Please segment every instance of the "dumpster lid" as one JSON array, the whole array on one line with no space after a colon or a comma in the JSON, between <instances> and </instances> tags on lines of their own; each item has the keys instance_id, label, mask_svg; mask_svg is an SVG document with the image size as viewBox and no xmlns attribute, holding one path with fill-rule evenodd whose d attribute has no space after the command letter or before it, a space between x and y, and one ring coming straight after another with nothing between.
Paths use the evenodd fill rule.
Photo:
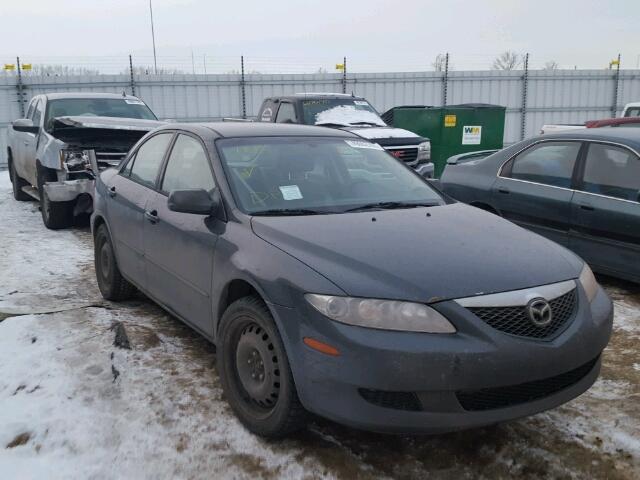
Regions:
<instances>
[{"instance_id":1,"label":"dumpster lid","mask_svg":"<svg viewBox=\"0 0 640 480\"><path fill-rule=\"evenodd\" d=\"M467 103L463 104L459 104L441 106L427 105L405 105L393 107L389 110L400 109L426 109L461 108L501 108L506 109L505 106L483 103Z\"/></svg>"}]
</instances>

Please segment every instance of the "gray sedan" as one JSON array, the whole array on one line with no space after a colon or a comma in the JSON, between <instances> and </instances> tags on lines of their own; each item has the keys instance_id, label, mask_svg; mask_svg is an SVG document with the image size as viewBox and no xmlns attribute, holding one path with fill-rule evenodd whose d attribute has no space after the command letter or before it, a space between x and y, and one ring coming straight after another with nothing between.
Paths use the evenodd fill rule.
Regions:
<instances>
[{"instance_id":1,"label":"gray sedan","mask_svg":"<svg viewBox=\"0 0 640 480\"><path fill-rule=\"evenodd\" d=\"M582 260L564 248L496 216L445 198L381 147L348 132L317 127L277 124L226 123L191 125L170 124L146 135L118 168L102 171L96 186L95 212L92 218L97 282L105 299L126 300L137 289L217 344L217 366L226 398L245 427L258 434L277 438L305 425L308 411L355 427L388 432L441 432L495 423L553 408L581 394L595 382L612 327L612 303Z\"/></svg>"},{"instance_id":2,"label":"gray sedan","mask_svg":"<svg viewBox=\"0 0 640 480\"><path fill-rule=\"evenodd\" d=\"M540 136L523 141L483 159L447 166L440 183L442 190L453 198L495 213L571 249L587 261L596 271L640 283L640 132L635 129L592 129Z\"/></svg>"}]
</instances>

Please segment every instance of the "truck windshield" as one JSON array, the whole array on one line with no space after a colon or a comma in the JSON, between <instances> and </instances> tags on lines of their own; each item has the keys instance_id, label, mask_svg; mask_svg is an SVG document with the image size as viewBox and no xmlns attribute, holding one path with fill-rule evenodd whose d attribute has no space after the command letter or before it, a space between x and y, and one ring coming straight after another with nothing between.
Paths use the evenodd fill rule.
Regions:
<instances>
[{"instance_id":1,"label":"truck windshield","mask_svg":"<svg viewBox=\"0 0 640 480\"><path fill-rule=\"evenodd\" d=\"M271 214L294 215L341 213L357 210L400 208L440 205L445 203L441 196L418 176L387 153L378 145L357 138L299 137L220 138L216 144L234 196L241 210L252 215L267 215Z\"/></svg>"},{"instance_id":2,"label":"truck windshield","mask_svg":"<svg viewBox=\"0 0 640 480\"><path fill-rule=\"evenodd\" d=\"M372 106L365 100L350 98L328 98L326 99L310 99L302 101L304 123L311 125L324 125L351 126L355 125L362 126L387 126Z\"/></svg>"},{"instance_id":3,"label":"truck windshield","mask_svg":"<svg viewBox=\"0 0 640 480\"><path fill-rule=\"evenodd\" d=\"M116 117L141 119L152 120L158 120L152 111L140 100L127 98L85 98L77 99L59 99L49 101L45 121L45 125L49 125L50 120L57 117L68 116L93 116Z\"/></svg>"}]
</instances>

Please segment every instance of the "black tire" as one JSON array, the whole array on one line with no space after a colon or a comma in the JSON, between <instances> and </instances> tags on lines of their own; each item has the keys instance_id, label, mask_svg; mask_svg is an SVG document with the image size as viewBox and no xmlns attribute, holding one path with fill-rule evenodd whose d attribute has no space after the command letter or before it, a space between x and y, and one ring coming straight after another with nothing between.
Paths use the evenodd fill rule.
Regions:
<instances>
[{"instance_id":1,"label":"black tire","mask_svg":"<svg viewBox=\"0 0 640 480\"><path fill-rule=\"evenodd\" d=\"M38 188L40 199L40 208L43 221L46 227L53 230L68 228L73 225L74 217L73 212L75 201L55 202L50 200L43 187L46 182L54 179L53 174L41 167L38 167Z\"/></svg>"},{"instance_id":2,"label":"black tire","mask_svg":"<svg viewBox=\"0 0 640 480\"><path fill-rule=\"evenodd\" d=\"M276 325L268 309L262 300L253 296L238 299L228 307L221 320L218 341L218 368L225 397L238 418L247 429L258 435L269 438L280 438L304 427L307 422L308 414L299 400L286 353Z\"/></svg>"},{"instance_id":3,"label":"black tire","mask_svg":"<svg viewBox=\"0 0 640 480\"><path fill-rule=\"evenodd\" d=\"M118 267L115 256L109 233L105 225L98 226L94 241L94 258L96 277L100 292L105 299L113 301L120 301L129 299L136 291L135 287L122 276Z\"/></svg>"},{"instance_id":4,"label":"black tire","mask_svg":"<svg viewBox=\"0 0 640 480\"><path fill-rule=\"evenodd\" d=\"M11 180L14 199L18 201L27 201L33 199L21 189L25 186L29 184L19 176L16 171L11 154L9 154L8 159L10 180Z\"/></svg>"}]
</instances>

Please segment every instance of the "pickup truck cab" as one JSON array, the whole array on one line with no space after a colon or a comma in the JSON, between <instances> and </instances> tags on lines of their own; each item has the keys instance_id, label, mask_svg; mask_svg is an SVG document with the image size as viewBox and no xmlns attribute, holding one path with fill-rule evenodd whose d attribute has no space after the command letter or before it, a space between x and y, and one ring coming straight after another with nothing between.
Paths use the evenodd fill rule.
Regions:
<instances>
[{"instance_id":1,"label":"pickup truck cab","mask_svg":"<svg viewBox=\"0 0 640 480\"><path fill-rule=\"evenodd\" d=\"M99 169L116 166L134 144L149 131L162 124L144 102L133 96L103 93L57 93L34 96L29 102L25 118L14 121L8 131L7 159L15 199L21 201L33 199L39 200L44 223L48 228L57 229L71 226L75 216L92 213L93 205L94 179L86 153L89 149L95 151Z\"/></svg>"},{"instance_id":2,"label":"pickup truck cab","mask_svg":"<svg viewBox=\"0 0 640 480\"><path fill-rule=\"evenodd\" d=\"M380 145L389 153L425 176L423 172L434 171L425 165L430 162L431 149L430 140L407 130L388 126L382 119L373 106L364 98L346 94L330 93L300 93L293 95L272 97L265 99L258 113L257 120L261 122L289 123L322 126L346 130Z\"/></svg>"}]
</instances>

